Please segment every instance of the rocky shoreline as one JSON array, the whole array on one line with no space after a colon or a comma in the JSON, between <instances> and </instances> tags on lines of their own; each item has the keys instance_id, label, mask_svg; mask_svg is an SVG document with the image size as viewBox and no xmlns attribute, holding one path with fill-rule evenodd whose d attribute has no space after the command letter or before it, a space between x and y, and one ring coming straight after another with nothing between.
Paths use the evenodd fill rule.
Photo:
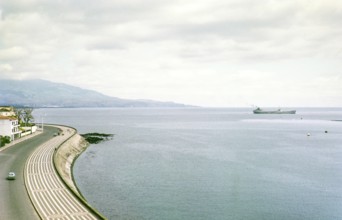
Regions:
<instances>
[{"instance_id":1,"label":"rocky shoreline","mask_svg":"<svg viewBox=\"0 0 342 220\"><path fill-rule=\"evenodd\" d=\"M97 144L101 142L109 140L113 138L114 134L109 134L93 132L94 133L79 134L84 138L85 138L86 141L91 144Z\"/></svg>"}]
</instances>

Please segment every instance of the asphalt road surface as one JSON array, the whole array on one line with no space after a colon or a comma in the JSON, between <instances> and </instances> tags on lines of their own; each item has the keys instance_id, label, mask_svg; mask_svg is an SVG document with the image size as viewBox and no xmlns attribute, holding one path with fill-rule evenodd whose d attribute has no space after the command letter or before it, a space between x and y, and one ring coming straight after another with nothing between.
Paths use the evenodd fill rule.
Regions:
<instances>
[{"instance_id":1,"label":"asphalt road surface","mask_svg":"<svg viewBox=\"0 0 342 220\"><path fill-rule=\"evenodd\" d=\"M58 132L56 127L52 127L44 126L44 133L26 140L0 152L0 220L36 220L40 219L33 206L30 200L24 184L24 177L23 173L26 161L35 148L52 138L54 133ZM6 180L8 173L12 171L16 173L16 180Z\"/></svg>"},{"instance_id":2,"label":"asphalt road surface","mask_svg":"<svg viewBox=\"0 0 342 220\"><path fill-rule=\"evenodd\" d=\"M31 198L31 199L42 219L62 219L85 220L94 220L98 219L96 215L93 215L86 205L85 206L72 194L59 177L54 167L53 156L55 149L74 134L74 130L68 129L70 128L60 126L61 134L51 139L38 147L30 156L27 161L24 173L27 190Z\"/></svg>"}]
</instances>

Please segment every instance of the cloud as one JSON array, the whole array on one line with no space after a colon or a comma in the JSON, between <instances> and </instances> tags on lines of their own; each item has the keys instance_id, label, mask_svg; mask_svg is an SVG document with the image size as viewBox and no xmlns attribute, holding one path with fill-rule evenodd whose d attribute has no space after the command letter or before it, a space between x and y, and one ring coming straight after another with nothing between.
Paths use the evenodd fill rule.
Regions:
<instances>
[{"instance_id":1,"label":"cloud","mask_svg":"<svg viewBox=\"0 0 342 220\"><path fill-rule=\"evenodd\" d=\"M67 83L86 88L95 89L110 95L131 98L148 98L162 100L184 101L191 104L210 105L227 105L226 100L231 100L234 105L245 105L241 100L256 100L271 105L277 102L277 97L282 97L289 104L303 103L295 94L308 94L316 92L313 87L322 82L320 88L329 87L325 96L339 96L340 88L335 82L340 82L342 47L339 42L342 37L342 3L337 0L292 0L282 1L262 0L258 1L250 0L178 0L174 1L158 0L140 1L136 0L94 1L90 0L60 1L32 0L4 0L0 7L0 69L2 76L17 78L38 78ZM282 92L290 87L292 92L287 95ZM330 98L342 106L341 100Z\"/></svg>"},{"instance_id":2,"label":"cloud","mask_svg":"<svg viewBox=\"0 0 342 220\"><path fill-rule=\"evenodd\" d=\"M7 48L5 49L1 49L0 52L0 60L6 61L22 59L28 56L29 54L29 53L26 49L21 47L16 46L14 47Z\"/></svg>"},{"instance_id":3,"label":"cloud","mask_svg":"<svg viewBox=\"0 0 342 220\"><path fill-rule=\"evenodd\" d=\"M9 64L4 64L0 65L0 71L3 72L9 72L13 70L13 67Z\"/></svg>"}]
</instances>

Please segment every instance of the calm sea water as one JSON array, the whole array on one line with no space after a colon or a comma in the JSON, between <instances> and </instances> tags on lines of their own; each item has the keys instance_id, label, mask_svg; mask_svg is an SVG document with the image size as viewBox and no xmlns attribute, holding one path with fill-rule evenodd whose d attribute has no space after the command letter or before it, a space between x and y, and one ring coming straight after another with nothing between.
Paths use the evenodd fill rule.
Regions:
<instances>
[{"instance_id":1,"label":"calm sea water","mask_svg":"<svg viewBox=\"0 0 342 220\"><path fill-rule=\"evenodd\" d=\"M342 122L331 120L342 120L342 109L297 109L297 115L253 115L250 109L129 109L112 108L108 109L38 109L33 112L37 121L70 125L78 129L79 133L100 132L116 134L112 140L96 145L92 145L79 157L74 167L75 180L81 191L88 201L109 219L124 219L179 220L220 219L245 220L318 219L331 220L342 219Z\"/></svg>"}]
</instances>

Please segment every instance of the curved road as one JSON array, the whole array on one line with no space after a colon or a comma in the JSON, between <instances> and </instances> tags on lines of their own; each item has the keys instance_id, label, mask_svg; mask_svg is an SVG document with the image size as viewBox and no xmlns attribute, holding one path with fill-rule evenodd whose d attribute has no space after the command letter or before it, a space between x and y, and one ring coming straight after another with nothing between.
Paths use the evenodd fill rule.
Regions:
<instances>
[{"instance_id":1,"label":"curved road","mask_svg":"<svg viewBox=\"0 0 342 220\"><path fill-rule=\"evenodd\" d=\"M48 127L46 126L43 133L27 140L0 151L0 174L2 178L0 180L0 219L7 220L28 220L45 219L49 220L58 219L102 219L102 217L96 216L68 190L57 174L53 162L53 154L56 148L58 147L66 140L74 134L74 130L66 127ZM14 181L5 180L9 171L15 172L17 177ZM62 135L56 136L52 135L62 129Z\"/></svg>"},{"instance_id":2,"label":"curved road","mask_svg":"<svg viewBox=\"0 0 342 220\"><path fill-rule=\"evenodd\" d=\"M55 149L61 145L66 140L73 135L75 131L66 127L59 126L58 128L62 130L61 134L51 139L38 147L27 160L24 173L27 190L33 203L42 219L74 219L95 220L99 219L91 213L86 206L85 206L68 190L58 175L54 167L53 156Z\"/></svg>"},{"instance_id":3,"label":"curved road","mask_svg":"<svg viewBox=\"0 0 342 220\"><path fill-rule=\"evenodd\" d=\"M37 147L53 137L53 133L57 132L57 128L53 127L45 127L43 133L24 141L17 144L11 147L0 152L0 220L23 220L21 219L33 220L40 219L35 210L30 200L25 187L23 173L26 161L31 154ZM16 174L16 181L10 181L6 180L7 175L9 171L14 171Z\"/></svg>"}]
</instances>

